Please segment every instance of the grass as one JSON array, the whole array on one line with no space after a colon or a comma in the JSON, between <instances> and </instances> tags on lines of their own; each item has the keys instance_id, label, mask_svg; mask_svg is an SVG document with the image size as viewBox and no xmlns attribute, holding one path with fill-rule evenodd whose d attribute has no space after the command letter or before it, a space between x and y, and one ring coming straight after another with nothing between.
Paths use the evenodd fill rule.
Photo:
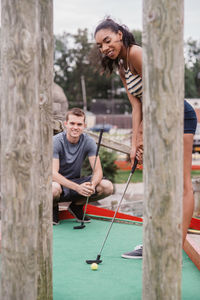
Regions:
<instances>
[{"instance_id":1,"label":"grass","mask_svg":"<svg viewBox=\"0 0 200 300\"><path fill-rule=\"evenodd\" d=\"M116 175L115 178L115 183L126 183L128 178L130 174L130 171L118 170ZM134 174L131 179L131 182L135 183L140 182L144 181L143 180L143 177L142 170L136 170L134 173Z\"/></svg>"},{"instance_id":2,"label":"grass","mask_svg":"<svg viewBox=\"0 0 200 300\"><path fill-rule=\"evenodd\" d=\"M200 170L192 170L191 173L191 177L193 178L197 177L200 177Z\"/></svg>"},{"instance_id":3,"label":"grass","mask_svg":"<svg viewBox=\"0 0 200 300\"><path fill-rule=\"evenodd\" d=\"M116 175L115 178L115 183L126 183L129 175L130 173L130 171L118 170ZM132 177L131 182L135 183L144 181L143 180L143 177L142 170L136 170L133 176ZM191 178L200 177L200 170L192 170L191 173Z\"/></svg>"}]
</instances>

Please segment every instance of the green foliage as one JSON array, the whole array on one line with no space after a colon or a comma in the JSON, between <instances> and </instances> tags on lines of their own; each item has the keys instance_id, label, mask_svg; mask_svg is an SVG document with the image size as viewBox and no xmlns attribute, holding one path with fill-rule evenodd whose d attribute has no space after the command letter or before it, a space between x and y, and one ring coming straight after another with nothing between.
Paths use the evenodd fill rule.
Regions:
<instances>
[{"instance_id":1,"label":"green foliage","mask_svg":"<svg viewBox=\"0 0 200 300\"><path fill-rule=\"evenodd\" d=\"M100 156L102 164L103 172L104 177L105 177L113 182L114 182L115 175L118 169L115 163L113 162L117 159L117 155L116 152L112 152L105 149L107 148L103 148L101 149L100 150Z\"/></svg>"},{"instance_id":2,"label":"green foliage","mask_svg":"<svg viewBox=\"0 0 200 300\"><path fill-rule=\"evenodd\" d=\"M101 158L101 163L103 171L103 176L107 179L109 179L113 183L117 172L117 167L114 162L117 158L117 154L114 152L107 151L106 148L101 148L99 152L100 160ZM84 162L81 173L82 176L86 176L90 175L92 171L88 158L84 161Z\"/></svg>"},{"instance_id":3,"label":"green foliage","mask_svg":"<svg viewBox=\"0 0 200 300\"><path fill-rule=\"evenodd\" d=\"M196 98L200 97L200 95L198 93L197 87L195 81L195 75L194 71L190 68L188 68L185 64L185 97L188 98Z\"/></svg>"},{"instance_id":4,"label":"green foliage","mask_svg":"<svg viewBox=\"0 0 200 300\"><path fill-rule=\"evenodd\" d=\"M185 94L186 98L200 98L200 41L197 41L190 39L187 42L186 47L187 57L185 67Z\"/></svg>"},{"instance_id":5,"label":"green foliage","mask_svg":"<svg viewBox=\"0 0 200 300\"><path fill-rule=\"evenodd\" d=\"M99 51L94 43L91 43L88 38L88 33L87 29L81 30L79 28L77 34L69 34L65 33L59 36L55 36L55 57L54 68L55 72L54 81L63 88L64 91L69 103L69 108L76 106L82 108L83 104L81 82L81 76L84 76L86 89L87 103L88 108L90 111L90 104L93 99L99 99L124 98L126 102L128 102L128 98L125 92L122 94L117 94L117 89L123 87L123 85L117 73L114 73L110 76L101 75L100 72L101 69L99 57Z\"/></svg>"},{"instance_id":6,"label":"green foliage","mask_svg":"<svg viewBox=\"0 0 200 300\"><path fill-rule=\"evenodd\" d=\"M88 109L89 108L92 98L109 98L109 89L111 89L111 78L106 78L106 76L101 76L99 72L99 65L97 62L97 52L93 44L89 42L87 29L81 30L79 28L77 34L68 34L64 33L63 36L55 36L55 65L54 63L55 74L54 81L62 87L68 100L69 104L69 108L76 106L83 108L83 102L81 82L81 76L84 76L85 80L86 92Z\"/></svg>"},{"instance_id":7,"label":"green foliage","mask_svg":"<svg viewBox=\"0 0 200 300\"><path fill-rule=\"evenodd\" d=\"M142 32L139 30L133 30L132 32L134 36L136 43L140 46L142 46Z\"/></svg>"}]
</instances>

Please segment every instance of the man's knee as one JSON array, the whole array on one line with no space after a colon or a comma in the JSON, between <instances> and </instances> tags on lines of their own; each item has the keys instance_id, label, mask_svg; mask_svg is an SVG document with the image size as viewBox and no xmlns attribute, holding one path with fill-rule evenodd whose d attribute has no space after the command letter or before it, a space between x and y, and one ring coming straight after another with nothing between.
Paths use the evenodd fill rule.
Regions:
<instances>
[{"instance_id":1,"label":"man's knee","mask_svg":"<svg viewBox=\"0 0 200 300\"><path fill-rule=\"evenodd\" d=\"M56 182L52 182L52 190L53 198L56 199L54 198L59 198L62 192L62 189L60 184Z\"/></svg>"},{"instance_id":2,"label":"man's knee","mask_svg":"<svg viewBox=\"0 0 200 300\"><path fill-rule=\"evenodd\" d=\"M104 179L103 178L97 187L97 193L104 194L102 195L108 196L112 194L113 194L114 190L114 188L112 182L108 180Z\"/></svg>"}]
</instances>

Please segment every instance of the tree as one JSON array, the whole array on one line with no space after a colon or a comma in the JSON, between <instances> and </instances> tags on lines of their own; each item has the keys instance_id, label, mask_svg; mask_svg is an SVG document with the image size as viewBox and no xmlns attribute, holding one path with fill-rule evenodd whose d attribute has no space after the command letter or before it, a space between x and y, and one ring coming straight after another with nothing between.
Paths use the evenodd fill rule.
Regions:
<instances>
[{"instance_id":1,"label":"tree","mask_svg":"<svg viewBox=\"0 0 200 300\"><path fill-rule=\"evenodd\" d=\"M196 85L195 74L192 68L191 68L186 65L185 66L185 97L188 98L196 98L200 97L200 93L199 95L197 87Z\"/></svg>"},{"instance_id":2,"label":"tree","mask_svg":"<svg viewBox=\"0 0 200 300\"><path fill-rule=\"evenodd\" d=\"M186 53L185 74L185 97L188 98L200 98L200 41L196 41L191 39L188 39L188 40L185 47L186 49Z\"/></svg>"},{"instance_id":3,"label":"tree","mask_svg":"<svg viewBox=\"0 0 200 300\"><path fill-rule=\"evenodd\" d=\"M123 95L117 95L115 92L118 87L123 87L118 75L114 73L109 77L100 74L100 62L98 58L98 51L94 43L89 42L87 29L81 30L79 29L75 35L64 33L63 35L55 37L55 62L54 66L55 72L55 82L62 87L68 99L70 107L75 106L83 107L82 91L81 86L81 76L83 75L85 79L86 90L88 106L89 108L92 99L102 98L107 99L114 97L116 98L123 97L128 99L125 93Z\"/></svg>"},{"instance_id":4,"label":"tree","mask_svg":"<svg viewBox=\"0 0 200 300\"><path fill-rule=\"evenodd\" d=\"M133 30L133 34L135 38L136 43L141 46L142 46L142 32L139 30Z\"/></svg>"},{"instance_id":5,"label":"tree","mask_svg":"<svg viewBox=\"0 0 200 300\"><path fill-rule=\"evenodd\" d=\"M92 98L103 97L107 97L107 91L110 86L110 81L107 80L99 75L98 70L93 67L91 54L93 46L88 39L88 33L87 29L81 30L79 29L75 35L64 33L63 36L57 36L55 39L55 82L59 84L63 89L68 99L70 107L75 106L83 107L83 101L81 85L81 76L84 76L85 80L86 88L86 92L88 104L90 104ZM70 42L73 46L69 47Z\"/></svg>"},{"instance_id":6,"label":"tree","mask_svg":"<svg viewBox=\"0 0 200 300\"><path fill-rule=\"evenodd\" d=\"M84 76L86 89L87 105L89 110L92 99L103 99L120 98L124 100L124 104L130 113L131 111L131 107L125 90L119 77L115 72L110 76L101 75L100 73L101 65L100 67L99 51L88 35L88 29L79 29L76 34L65 33L55 36L55 54L54 56L55 82L62 87L69 102L69 107L77 106L83 108L83 98L81 84L81 76ZM185 77L185 97L191 98L200 97L200 90L199 55L200 47L198 42L190 39L187 42L185 46L186 50ZM132 30L137 44L142 45L142 32L139 30Z\"/></svg>"}]
</instances>

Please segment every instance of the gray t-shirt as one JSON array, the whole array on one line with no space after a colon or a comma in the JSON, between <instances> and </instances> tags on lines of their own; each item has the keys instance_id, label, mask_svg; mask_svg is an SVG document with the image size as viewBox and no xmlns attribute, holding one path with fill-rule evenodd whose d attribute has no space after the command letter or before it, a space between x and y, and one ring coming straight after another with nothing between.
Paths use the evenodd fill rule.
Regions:
<instances>
[{"instance_id":1,"label":"gray t-shirt","mask_svg":"<svg viewBox=\"0 0 200 300\"><path fill-rule=\"evenodd\" d=\"M70 143L67 139L65 130L57 135L53 136L53 158L59 159L60 165L59 173L65 177L69 179L79 178L81 175L81 170L84 159L85 160L86 156L90 157L91 156L95 156L97 147L95 142L90 136L85 133L81 135L79 140L78 143L74 144Z\"/></svg>"}]
</instances>

